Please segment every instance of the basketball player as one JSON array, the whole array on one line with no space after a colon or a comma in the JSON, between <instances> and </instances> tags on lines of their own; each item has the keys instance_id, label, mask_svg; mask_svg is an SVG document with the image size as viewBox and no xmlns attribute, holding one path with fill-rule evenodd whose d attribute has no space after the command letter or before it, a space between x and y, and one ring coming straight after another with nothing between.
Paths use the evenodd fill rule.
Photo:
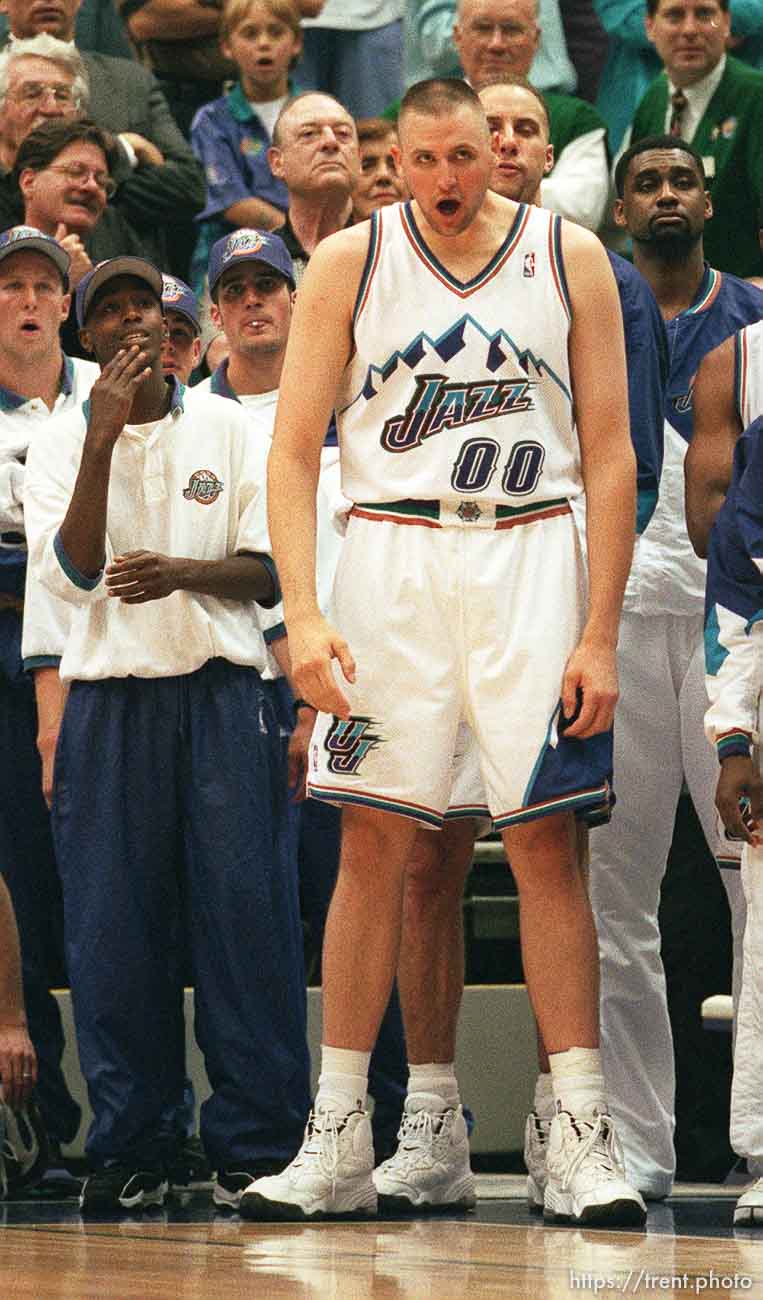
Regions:
<instances>
[{"instance_id":1,"label":"basketball player","mask_svg":"<svg viewBox=\"0 0 763 1300\"><path fill-rule=\"evenodd\" d=\"M467 761L467 786L459 767L459 781L443 831L419 830L406 875L404 917L398 976L403 996L410 1065L410 1081L398 1154L373 1174L382 1204L412 1209L453 1204L454 1191L461 1189L469 1161L466 1140L454 1141L445 1115L457 1110L459 1096L454 1064L458 1010L463 987L463 887L473 859L475 821L457 816L460 807L485 804L478 766ZM623 259L609 253L621 300L625 330L631 434L637 461L638 504L637 532L643 531L656 504L661 461L666 349L663 324L654 297L640 274ZM504 77L479 92L497 154L491 188L508 199L539 204L541 181L553 159L546 108L542 97L526 80ZM528 1199L531 1210L543 1209L546 1149L555 1104L547 1059L541 1045L540 1072L526 1129L525 1158L528 1168ZM587 851L585 828L580 822L582 862Z\"/></svg>"},{"instance_id":2,"label":"basketball player","mask_svg":"<svg viewBox=\"0 0 763 1300\"><path fill-rule=\"evenodd\" d=\"M241 1213L252 1218L299 1218L375 1212L370 1125L364 1110L368 1060L398 962L404 870L420 823L438 828L449 805L455 735L464 716L477 735L490 810L510 852L522 899L523 948L528 984L551 1061L558 1107L549 1142L547 1212L587 1222L643 1222L644 1202L625 1182L606 1102L598 1054L596 940L576 853L572 810L599 805L607 793L616 684L614 653L619 607L632 545L622 523L635 513L634 460L623 415L627 402L620 308L605 253L590 233L488 192L494 160L483 108L464 82L432 81L413 87L403 100L399 125L403 168L413 199L324 242L311 261L295 309L271 459L272 526L282 567L294 677L300 692L321 710L311 742L309 793L344 806L342 864L327 926L324 956L324 1043L319 1091L299 1156L280 1176L256 1180L241 1199ZM334 589L335 630L319 615L314 588L314 502L323 427L337 407L344 492L354 504ZM586 484L590 595L583 594L581 557L569 502ZM606 349L609 363L606 397L595 360ZM548 610L536 597L547 588ZM510 302L522 304L509 322Z\"/></svg>"},{"instance_id":3,"label":"basketball player","mask_svg":"<svg viewBox=\"0 0 763 1300\"><path fill-rule=\"evenodd\" d=\"M309 1070L296 869L285 857L286 777L280 729L260 679L266 653L253 604L281 622L263 509L265 456L239 407L210 394L188 394L162 374L162 273L142 259L125 257L101 263L78 285L77 310L81 339L102 367L88 404L44 429L29 455L26 508L32 578L71 604L71 625L61 664L62 679L71 683L56 758L53 819L65 907L65 935L81 1062L94 1115L86 1146L94 1168L82 1191L82 1212L117 1211L162 1203L167 1190L167 1161L178 1136L166 1126L182 1086L182 1016L172 944L186 913L196 988L196 1027L213 1091L201 1113L201 1138L216 1175L214 1203L233 1208L257 1169L280 1167L295 1151L309 1106Z\"/></svg>"},{"instance_id":4,"label":"basketball player","mask_svg":"<svg viewBox=\"0 0 763 1300\"><path fill-rule=\"evenodd\" d=\"M634 262L652 288L667 328L670 360L664 426L664 461L658 506L637 547L625 597L618 648L621 691L615 740L618 816L591 836L589 885L600 943L602 1052L613 1109L623 1141L629 1178L650 1198L670 1193L674 1171L674 1059L657 912L679 797L685 779L711 853L716 848L715 760L703 733L707 704L703 647L705 568L693 553L685 528L683 462L693 434L692 407L694 377L703 356L744 325L761 317L763 295L753 285L707 266L703 252L703 231L712 211L701 158L692 147L670 135L641 138L617 163L615 221L633 238ZM738 912L740 893L738 870L721 872L733 916Z\"/></svg>"},{"instance_id":5,"label":"basketball player","mask_svg":"<svg viewBox=\"0 0 763 1300\"><path fill-rule=\"evenodd\" d=\"M710 530L728 489L735 445L742 431L763 413L763 321L755 321L724 341L704 357L698 370L694 390L694 435L686 456L686 510L689 535L696 552L700 557L706 556Z\"/></svg>"}]
</instances>

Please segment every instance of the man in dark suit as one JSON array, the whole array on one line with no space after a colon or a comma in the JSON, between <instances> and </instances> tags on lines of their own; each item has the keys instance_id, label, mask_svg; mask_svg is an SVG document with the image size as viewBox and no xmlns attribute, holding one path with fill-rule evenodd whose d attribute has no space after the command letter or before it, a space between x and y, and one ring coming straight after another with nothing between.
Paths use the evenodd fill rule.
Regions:
<instances>
[{"instance_id":1,"label":"man in dark suit","mask_svg":"<svg viewBox=\"0 0 763 1300\"><path fill-rule=\"evenodd\" d=\"M114 177L118 186L114 202L141 238L145 257L183 276L187 273L186 260L194 235L190 219L205 203L205 190L202 170L176 124L152 74L134 62L90 51L82 52L88 76L90 93L89 115L102 128L118 136L120 158ZM33 0L0 0L0 11L7 13L12 40L28 39L44 31L66 42L73 42L79 0L62 0L54 9L38 10Z\"/></svg>"}]
</instances>

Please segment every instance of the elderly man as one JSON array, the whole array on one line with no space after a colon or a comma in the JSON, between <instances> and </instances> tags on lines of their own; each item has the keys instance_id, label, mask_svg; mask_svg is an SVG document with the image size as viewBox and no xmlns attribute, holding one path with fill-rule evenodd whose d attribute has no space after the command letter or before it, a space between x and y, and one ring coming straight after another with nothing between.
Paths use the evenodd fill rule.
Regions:
<instances>
[{"instance_id":1,"label":"elderly man","mask_svg":"<svg viewBox=\"0 0 763 1300\"><path fill-rule=\"evenodd\" d=\"M316 92L307 92L288 100L275 124L269 158L272 173L285 182L290 197L286 224L279 232L296 264L297 280L320 240L352 223L352 194L357 183L360 170L357 130L353 119L344 107L332 96Z\"/></svg>"},{"instance_id":2,"label":"elderly man","mask_svg":"<svg viewBox=\"0 0 763 1300\"><path fill-rule=\"evenodd\" d=\"M204 205L203 174L189 146L178 129L153 76L134 62L88 51L83 56L90 88L90 116L100 127L118 135L120 158L114 175L118 183L117 205L141 237L143 254L184 275L193 235L189 218ZM42 7L33 0L2 0L0 7L8 16L12 40L28 39L45 31L65 42L73 43L79 0L61 0L56 6ZM172 241L166 236L171 227Z\"/></svg>"},{"instance_id":3,"label":"elderly man","mask_svg":"<svg viewBox=\"0 0 763 1300\"><path fill-rule=\"evenodd\" d=\"M569 95L546 89L547 83L540 79L549 113L555 160L554 171L542 181L541 196L543 206L596 231L603 220L609 188L606 130L603 120L592 106ZM537 0L459 0L458 7L450 6L455 18L452 36L464 76L478 91L495 78L507 75L528 76L532 67L535 82L535 58L540 45L541 30ZM540 19L545 18L541 4Z\"/></svg>"},{"instance_id":4,"label":"elderly man","mask_svg":"<svg viewBox=\"0 0 763 1300\"><path fill-rule=\"evenodd\" d=\"M44 33L27 41L17 41L12 49L3 50L0 54L0 164L6 173L12 169L20 144L34 128L51 119L76 117L86 112L89 99L87 76L81 56L72 46Z\"/></svg>"},{"instance_id":5,"label":"elderly man","mask_svg":"<svg viewBox=\"0 0 763 1300\"><path fill-rule=\"evenodd\" d=\"M714 214L705 231L705 251L711 265L746 278L763 273L763 259L758 242L759 213L763 199L763 73L757 72L726 53L731 25L728 0L648 0L646 30L664 65L664 71L647 91L634 116L630 142L665 130L690 142L702 157Z\"/></svg>"}]
</instances>

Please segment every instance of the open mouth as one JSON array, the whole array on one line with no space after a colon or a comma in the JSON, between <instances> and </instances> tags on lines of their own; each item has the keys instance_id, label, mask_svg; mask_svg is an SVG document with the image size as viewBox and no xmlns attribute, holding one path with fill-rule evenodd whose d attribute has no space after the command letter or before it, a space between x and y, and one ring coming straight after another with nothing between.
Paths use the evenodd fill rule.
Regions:
<instances>
[{"instance_id":1,"label":"open mouth","mask_svg":"<svg viewBox=\"0 0 763 1300\"><path fill-rule=\"evenodd\" d=\"M34 334L40 331L40 327L38 323L31 321L23 323L21 327L22 332L29 334Z\"/></svg>"},{"instance_id":2,"label":"open mouth","mask_svg":"<svg viewBox=\"0 0 763 1300\"><path fill-rule=\"evenodd\" d=\"M453 216L459 210L460 202L455 199L441 199L436 205L437 211L444 216Z\"/></svg>"}]
</instances>

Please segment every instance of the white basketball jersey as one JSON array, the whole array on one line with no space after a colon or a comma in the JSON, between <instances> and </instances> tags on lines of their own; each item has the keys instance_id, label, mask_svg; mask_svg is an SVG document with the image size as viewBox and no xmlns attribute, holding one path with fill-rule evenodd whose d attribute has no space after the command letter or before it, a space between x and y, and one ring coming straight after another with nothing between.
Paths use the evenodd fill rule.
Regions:
<instances>
[{"instance_id":1,"label":"white basketball jersey","mask_svg":"<svg viewBox=\"0 0 763 1300\"><path fill-rule=\"evenodd\" d=\"M753 421L763 414L763 321L759 321L745 327L737 334L735 342L735 379L738 411L743 427L747 428Z\"/></svg>"},{"instance_id":2,"label":"white basketball jersey","mask_svg":"<svg viewBox=\"0 0 763 1300\"><path fill-rule=\"evenodd\" d=\"M354 313L354 354L344 373L336 405L344 494L354 503L439 500L467 513L479 506L496 507L496 515L519 515L554 501L575 497L582 489L578 441L573 422L568 342L571 315L561 254L559 217L539 208L522 205L500 248L482 271L467 283L458 282L426 246L408 202L378 211L372 217L369 250Z\"/></svg>"}]
</instances>

